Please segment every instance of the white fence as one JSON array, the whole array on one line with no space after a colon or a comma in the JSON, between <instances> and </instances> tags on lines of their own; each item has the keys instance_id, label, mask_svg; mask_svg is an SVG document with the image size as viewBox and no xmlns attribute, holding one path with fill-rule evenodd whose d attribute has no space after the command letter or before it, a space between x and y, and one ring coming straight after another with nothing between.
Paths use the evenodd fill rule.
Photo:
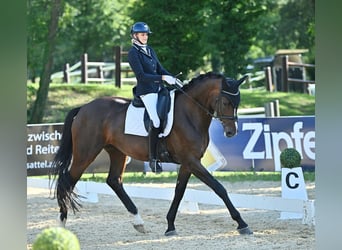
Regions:
<instances>
[{"instance_id":1,"label":"white fence","mask_svg":"<svg viewBox=\"0 0 342 250\"><path fill-rule=\"evenodd\" d=\"M121 62L121 54L127 54L127 52L123 52L120 47L119 50L116 54L115 62L92 62L88 61L88 54L83 54L80 61L70 67L68 63L65 66L63 71L57 72L51 75L51 80L60 79L57 81L61 82L70 83L73 77L73 82L90 83L88 82L109 83L115 83L116 86L120 87L122 82L133 83L137 82L135 77L127 78L121 78L121 74L125 72L128 77L128 73L132 72L128 62Z\"/></svg>"},{"instance_id":2,"label":"white fence","mask_svg":"<svg viewBox=\"0 0 342 250\"><path fill-rule=\"evenodd\" d=\"M229 193L229 195L232 202L236 207L245 208L267 210L273 210L283 212L303 213L302 224L314 224L314 200L285 199L280 197L273 197L250 195ZM180 209L180 211L194 213L198 213L198 203L213 205L224 205L223 201L213 192L209 191L203 191L192 189L186 189ZM129 196L133 197L151 199L172 200L174 195L174 188L148 187L136 185L132 185L124 184L124 187ZM90 202L98 202L97 194L102 194L115 195L112 189L107 184L103 183L79 181L76 185L76 189L78 193L87 196ZM31 178L27 178L27 187L45 188L49 188L49 180L45 179Z\"/></svg>"}]
</instances>

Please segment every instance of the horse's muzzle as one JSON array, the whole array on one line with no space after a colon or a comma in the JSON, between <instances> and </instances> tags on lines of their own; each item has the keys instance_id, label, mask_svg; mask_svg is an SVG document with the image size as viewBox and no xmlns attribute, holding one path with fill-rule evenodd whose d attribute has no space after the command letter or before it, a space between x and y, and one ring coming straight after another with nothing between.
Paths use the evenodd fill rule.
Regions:
<instances>
[{"instance_id":1,"label":"horse's muzzle","mask_svg":"<svg viewBox=\"0 0 342 250\"><path fill-rule=\"evenodd\" d=\"M237 126L232 126L234 127L228 126L224 126L224 136L229 138L232 137L236 135L238 131Z\"/></svg>"},{"instance_id":2,"label":"horse's muzzle","mask_svg":"<svg viewBox=\"0 0 342 250\"><path fill-rule=\"evenodd\" d=\"M225 132L227 131L224 132L225 137L229 137L228 138L232 137L236 135L236 133L229 131Z\"/></svg>"}]
</instances>

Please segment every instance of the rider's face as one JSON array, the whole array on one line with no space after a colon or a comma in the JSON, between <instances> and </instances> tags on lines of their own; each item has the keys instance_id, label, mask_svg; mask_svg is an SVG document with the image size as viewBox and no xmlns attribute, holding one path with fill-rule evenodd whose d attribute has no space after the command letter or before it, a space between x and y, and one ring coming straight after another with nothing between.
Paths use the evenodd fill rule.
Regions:
<instances>
[{"instance_id":1,"label":"rider's face","mask_svg":"<svg viewBox=\"0 0 342 250\"><path fill-rule=\"evenodd\" d=\"M148 33L136 33L135 35L138 40L139 41L143 44L147 44L148 38Z\"/></svg>"}]
</instances>

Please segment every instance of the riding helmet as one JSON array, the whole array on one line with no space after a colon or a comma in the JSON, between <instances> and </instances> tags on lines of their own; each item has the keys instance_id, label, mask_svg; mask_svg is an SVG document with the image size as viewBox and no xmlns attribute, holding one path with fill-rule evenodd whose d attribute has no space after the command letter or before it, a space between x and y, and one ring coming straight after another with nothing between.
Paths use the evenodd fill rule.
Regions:
<instances>
[{"instance_id":1,"label":"riding helmet","mask_svg":"<svg viewBox=\"0 0 342 250\"><path fill-rule=\"evenodd\" d=\"M146 23L142 22L136 22L131 28L131 35L135 33L148 33L148 34L152 33L149 27Z\"/></svg>"}]
</instances>

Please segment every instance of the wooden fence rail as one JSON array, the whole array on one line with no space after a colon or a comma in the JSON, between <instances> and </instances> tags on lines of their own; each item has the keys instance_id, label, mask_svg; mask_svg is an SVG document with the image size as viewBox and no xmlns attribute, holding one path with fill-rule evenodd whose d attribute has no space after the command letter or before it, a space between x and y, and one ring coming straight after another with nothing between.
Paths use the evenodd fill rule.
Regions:
<instances>
[{"instance_id":1,"label":"wooden fence rail","mask_svg":"<svg viewBox=\"0 0 342 250\"><path fill-rule=\"evenodd\" d=\"M128 78L122 79L122 73L126 73L126 77L127 77L129 72L132 72L128 62L122 62L122 57L127 55L128 51L122 51L120 46L114 47L114 62L89 62L87 54L83 54L80 61L70 67L69 63L65 64L63 71L55 73L51 75L51 79L62 79L66 84L71 82L70 77L80 76L80 80L82 83L95 82L99 82L101 83L114 81L116 87L121 87L122 81L132 82L130 81L136 81ZM106 78L105 75L106 72L114 72L110 78Z\"/></svg>"},{"instance_id":2,"label":"wooden fence rail","mask_svg":"<svg viewBox=\"0 0 342 250\"><path fill-rule=\"evenodd\" d=\"M63 82L70 83L70 77L80 76L80 80L82 83L95 82L105 83L114 81L116 87L121 87L122 82L130 82L134 83L136 81L135 77L128 77L132 71L128 62L123 62L123 57L127 56L128 52L122 50L121 46L114 46L114 62L89 62L87 54L83 54L80 61L71 67L68 63L65 66L63 71L55 73L51 77L51 79L62 78ZM304 91L307 92L309 84L315 84L315 80L299 79L289 77L289 71L290 67L300 67L304 70L307 68L315 68L315 65L302 63L289 62L289 58L287 55L282 57L282 71L281 90L285 92L289 92L289 82L294 82L305 85ZM273 87L274 76L272 76L272 71L271 67L266 67L263 73L255 76L258 81L265 78L267 90L272 91ZM106 72L111 72L112 77L108 78L104 77ZM126 78L122 78L122 73L125 73Z\"/></svg>"},{"instance_id":3,"label":"wooden fence rail","mask_svg":"<svg viewBox=\"0 0 342 250\"><path fill-rule=\"evenodd\" d=\"M305 88L303 89L307 90L308 86L308 84L315 84L315 81L313 80L302 79L290 78L289 75L289 68L292 67L302 67L304 71L306 67L307 68L315 68L315 65L310 64L298 63L293 62L289 62L289 58L286 54L286 56L283 56L282 61L282 91L287 92L289 91L289 82L295 82L305 84Z\"/></svg>"},{"instance_id":4,"label":"wooden fence rail","mask_svg":"<svg viewBox=\"0 0 342 250\"><path fill-rule=\"evenodd\" d=\"M302 68L303 71L308 68L315 68L315 65L302 63L292 62L289 61L289 56L287 56L287 55L282 57L281 68L281 82L278 82L278 84L281 84L281 88L277 90L280 90L286 92L290 91L289 90L289 82L293 82L301 84L305 84L305 87L303 88L305 93L307 93L308 87L310 85L311 85L315 84L315 80L301 79L297 78L289 77L289 72L291 67L297 67ZM272 66L268 66L264 68L264 72L266 85L266 89L269 91L275 91L276 89L274 86L275 82L277 78L272 72Z\"/></svg>"}]
</instances>

